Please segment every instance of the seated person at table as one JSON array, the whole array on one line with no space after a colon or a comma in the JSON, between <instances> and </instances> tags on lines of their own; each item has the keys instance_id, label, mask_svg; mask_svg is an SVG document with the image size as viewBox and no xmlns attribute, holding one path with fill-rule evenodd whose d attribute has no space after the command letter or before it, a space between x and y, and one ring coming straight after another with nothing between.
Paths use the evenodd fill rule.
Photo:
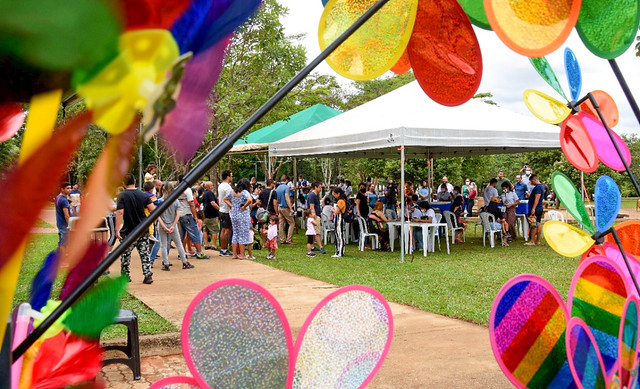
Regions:
<instances>
[{"instance_id":1,"label":"seated person at table","mask_svg":"<svg viewBox=\"0 0 640 389\"><path fill-rule=\"evenodd\" d=\"M453 199L451 193L448 188L447 184L444 181L438 188L436 196L436 200L439 201L445 202L449 202Z\"/></svg>"},{"instance_id":2,"label":"seated person at table","mask_svg":"<svg viewBox=\"0 0 640 389\"><path fill-rule=\"evenodd\" d=\"M436 223L436 216L435 212L431 206L428 201L420 201L418 204L412 215L411 222L414 223ZM419 250L423 248L423 238L422 229L415 228L413 231L413 237L415 249Z\"/></svg>"},{"instance_id":3,"label":"seated person at table","mask_svg":"<svg viewBox=\"0 0 640 389\"><path fill-rule=\"evenodd\" d=\"M464 198L459 194L454 200L451 207L451 211L455 214L456 218L456 223L458 227L462 227L466 229L466 224L461 221L461 217L464 212ZM455 241L457 243L463 243L461 236L463 232L462 230L456 230Z\"/></svg>"},{"instance_id":4,"label":"seated person at table","mask_svg":"<svg viewBox=\"0 0 640 389\"><path fill-rule=\"evenodd\" d=\"M500 209L502 205L500 202L500 198L496 196L493 196L489 204L486 208L486 212L487 212L495 216L496 222L492 224L492 229L501 229L502 242L503 246L508 246L507 239L512 236L508 234L508 225L506 221L504 213Z\"/></svg>"},{"instance_id":5,"label":"seated person at table","mask_svg":"<svg viewBox=\"0 0 640 389\"><path fill-rule=\"evenodd\" d=\"M384 203L380 201L377 201L372 211L368 217L368 222L369 232L378 234L379 244L380 250L387 251L389 242L389 232L386 225L387 219L384 213Z\"/></svg>"},{"instance_id":6,"label":"seated person at table","mask_svg":"<svg viewBox=\"0 0 640 389\"><path fill-rule=\"evenodd\" d=\"M326 216L329 219L327 220L332 220L332 204L331 199L325 197L323 201L324 203L324 205L322 209L322 214Z\"/></svg>"}]
</instances>

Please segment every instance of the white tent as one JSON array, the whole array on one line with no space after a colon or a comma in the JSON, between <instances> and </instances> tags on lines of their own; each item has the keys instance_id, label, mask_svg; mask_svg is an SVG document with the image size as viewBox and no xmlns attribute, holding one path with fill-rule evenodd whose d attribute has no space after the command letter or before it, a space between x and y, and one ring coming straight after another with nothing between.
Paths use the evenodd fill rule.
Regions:
<instances>
[{"instance_id":1,"label":"white tent","mask_svg":"<svg viewBox=\"0 0 640 389\"><path fill-rule=\"evenodd\" d=\"M448 107L437 104L424 93L416 81L349 111L273 143L268 146L272 157L291 156L337 157L344 158L397 158L399 147L404 146L407 158L437 157L449 157L506 153L516 153L560 148L559 139L559 127L547 124L533 117L528 117L473 99L461 106Z\"/></svg>"},{"instance_id":2,"label":"white tent","mask_svg":"<svg viewBox=\"0 0 640 389\"><path fill-rule=\"evenodd\" d=\"M545 123L533 117L528 117L473 99L461 106L447 107L436 103L425 94L415 81L342 114L270 144L269 149L271 157L296 156L355 158L420 158L457 157L506 153L517 153L560 148L559 137L559 127ZM401 256L404 261L404 230L401 235ZM404 164L401 166L401 188L404 187ZM404 210L404 197L401 196L401 214Z\"/></svg>"}]
</instances>

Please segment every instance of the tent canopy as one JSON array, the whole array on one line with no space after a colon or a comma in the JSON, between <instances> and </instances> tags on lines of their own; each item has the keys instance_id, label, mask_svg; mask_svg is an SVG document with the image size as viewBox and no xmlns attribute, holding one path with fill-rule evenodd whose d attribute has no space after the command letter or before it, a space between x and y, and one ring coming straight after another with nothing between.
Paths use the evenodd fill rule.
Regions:
<instances>
[{"instance_id":1,"label":"tent canopy","mask_svg":"<svg viewBox=\"0 0 640 389\"><path fill-rule=\"evenodd\" d=\"M249 134L245 139L241 139L236 142L230 152L246 152L267 151L270 143L274 142L338 115L342 113L341 112L322 104L316 104L316 105L294 114L289 117L262 128Z\"/></svg>"},{"instance_id":2,"label":"tent canopy","mask_svg":"<svg viewBox=\"0 0 640 389\"><path fill-rule=\"evenodd\" d=\"M269 145L271 157L300 156L354 158L398 158L398 148L404 145L406 158L449 157L526 152L560 148L559 137L560 128L543 122L535 118L525 116L473 99L463 105L455 107L442 106L431 100L415 81L333 118L282 139Z\"/></svg>"}]
</instances>

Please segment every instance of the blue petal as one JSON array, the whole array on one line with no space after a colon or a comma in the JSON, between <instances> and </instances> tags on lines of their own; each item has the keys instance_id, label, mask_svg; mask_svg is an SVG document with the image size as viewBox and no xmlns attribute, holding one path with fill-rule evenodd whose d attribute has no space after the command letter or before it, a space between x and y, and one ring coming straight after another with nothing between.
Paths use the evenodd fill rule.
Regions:
<instances>
[{"instance_id":1,"label":"blue petal","mask_svg":"<svg viewBox=\"0 0 640 389\"><path fill-rule=\"evenodd\" d=\"M621 195L618 187L614 180L611 177L604 175L597 180L595 188L595 203L596 231L603 232L610 228L617 216L619 212L621 204Z\"/></svg>"},{"instance_id":2,"label":"blue petal","mask_svg":"<svg viewBox=\"0 0 640 389\"><path fill-rule=\"evenodd\" d=\"M580 67L576 57L572 50L567 47L564 52L565 69L569 83L569 87L571 95L572 100L575 101L579 100L582 84L582 79Z\"/></svg>"}]
</instances>

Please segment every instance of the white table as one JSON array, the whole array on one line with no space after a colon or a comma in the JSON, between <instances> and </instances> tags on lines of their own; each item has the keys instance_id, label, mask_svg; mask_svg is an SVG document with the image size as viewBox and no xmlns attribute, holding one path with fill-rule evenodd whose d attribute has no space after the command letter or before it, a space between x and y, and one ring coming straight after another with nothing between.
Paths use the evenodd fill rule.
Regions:
<instances>
[{"instance_id":1,"label":"white table","mask_svg":"<svg viewBox=\"0 0 640 389\"><path fill-rule=\"evenodd\" d=\"M391 221L386 223L388 228L390 241L390 248L393 253L394 249L394 242L396 237L396 233L397 229L401 228L402 222L400 221ZM405 238L408 236L408 223L405 222ZM405 251L408 245L408 239L405 239Z\"/></svg>"},{"instance_id":2,"label":"white table","mask_svg":"<svg viewBox=\"0 0 640 389\"><path fill-rule=\"evenodd\" d=\"M444 235L446 243L447 249L447 254L450 254L448 225L445 223L412 223L410 228L421 228L423 236L423 253L426 258L428 252L426 251L435 252L435 233L436 229L441 228L445 228L445 233Z\"/></svg>"},{"instance_id":3,"label":"white table","mask_svg":"<svg viewBox=\"0 0 640 389\"><path fill-rule=\"evenodd\" d=\"M526 242L528 240L529 226L526 214L517 214L515 215L516 219L516 221L519 225L521 234Z\"/></svg>"}]
</instances>

